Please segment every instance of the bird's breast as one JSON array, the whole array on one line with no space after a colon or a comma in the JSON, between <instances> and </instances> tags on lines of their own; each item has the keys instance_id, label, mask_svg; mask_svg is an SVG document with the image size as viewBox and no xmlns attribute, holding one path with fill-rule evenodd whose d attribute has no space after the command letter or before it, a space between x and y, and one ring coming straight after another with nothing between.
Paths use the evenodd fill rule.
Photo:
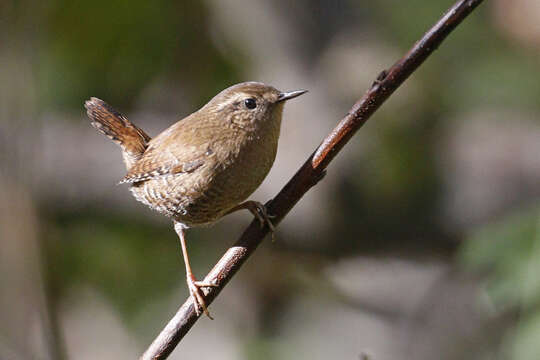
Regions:
<instances>
[{"instance_id":1,"label":"bird's breast","mask_svg":"<svg viewBox=\"0 0 540 360\"><path fill-rule=\"evenodd\" d=\"M276 156L279 134L279 121L257 132L240 133L218 144L213 149L213 160L209 162L208 166L201 168L201 173L205 174L206 183L198 185L202 190L199 197L189 205L188 212L193 221L200 221L204 223L211 223L218 219L231 208L245 200L256 190L266 177L272 166Z\"/></svg>"}]
</instances>

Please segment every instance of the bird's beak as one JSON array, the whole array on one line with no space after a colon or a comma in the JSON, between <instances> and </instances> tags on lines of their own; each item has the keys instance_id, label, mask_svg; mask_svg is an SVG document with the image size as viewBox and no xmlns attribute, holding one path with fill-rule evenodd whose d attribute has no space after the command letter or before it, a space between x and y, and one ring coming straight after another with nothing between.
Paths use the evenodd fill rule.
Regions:
<instances>
[{"instance_id":1,"label":"bird's beak","mask_svg":"<svg viewBox=\"0 0 540 360\"><path fill-rule=\"evenodd\" d=\"M307 92L307 90L295 90L297 91L283 92L279 94L277 102L285 101L299 96Z\"/></svg>"}]
</instances>

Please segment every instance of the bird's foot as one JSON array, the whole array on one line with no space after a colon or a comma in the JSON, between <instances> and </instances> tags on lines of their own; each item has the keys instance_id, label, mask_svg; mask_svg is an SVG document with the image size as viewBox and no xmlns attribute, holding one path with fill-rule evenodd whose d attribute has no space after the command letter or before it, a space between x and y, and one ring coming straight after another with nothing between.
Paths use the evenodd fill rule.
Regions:
<instances>
[{"instance_id":1,"label":"bird's foot","mask_svg":"<svg viewBox=\"0 0 540 360\"><path fill-rule=\"evenodd\" d=\"M193 298L194 306L197 316L201 316L201 309L208 318L213 319L208 310L201 291L200 287L216 287L217 284L209 282L197 281L193 275L187 275L187 283L191 298Z\"/></svg>"},{"instance_id":2,"label":"bird's foot","mask_svg":"<svg viewBox=\"0 0 540 360\"><path fill-rule=\"evenodd\" d=\"M268 226L273 242L275 241L275 228L271 220L271 219L276 217L270 214L269 215L265 205L259 202L255 201L251 201L250 204L251 204L248 208L253 215L258 219L262 229L265 225Z\"/></svg>"}]
</instances>

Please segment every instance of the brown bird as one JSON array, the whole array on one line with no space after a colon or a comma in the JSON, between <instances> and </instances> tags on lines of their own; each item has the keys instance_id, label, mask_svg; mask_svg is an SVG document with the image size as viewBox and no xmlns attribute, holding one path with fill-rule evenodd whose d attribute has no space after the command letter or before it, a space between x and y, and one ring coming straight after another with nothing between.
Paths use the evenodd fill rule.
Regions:
<instances>
[{"instance_id":1,"label":"brown bird","mask_svg":"<svg viewBox=\"0 0 540 360\"><path fill-rule=\"evenodd\" d=\"M199 110L179 121L152 139L148 135L103 101L93 97L84 104L94 127L121 147L127 174L119 183L129 183L131 192L137 200L173 219L175 230L180 238L185 265L188 286L197 314L200 314L199 306L211 319L199 287L212 287L216 284L197 281L191 270L183 231L190 227L210 225L226 215L238 210L247 209L257 217L263 226L267 226L273 232L274 228L264 205L255 201L245 201L260 185L270 170L276 155L284 101L305 94L305 90L283 92L259 82L246 82L229 87L218 94Z\"/></svg>"}]
</instances>

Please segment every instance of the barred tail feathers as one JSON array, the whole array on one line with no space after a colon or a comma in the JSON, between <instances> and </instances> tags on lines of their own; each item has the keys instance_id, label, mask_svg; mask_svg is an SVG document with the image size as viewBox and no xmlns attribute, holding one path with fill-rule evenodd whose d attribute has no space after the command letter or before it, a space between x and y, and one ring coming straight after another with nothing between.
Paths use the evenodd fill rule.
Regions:
<instances>
[{"instance_id":1,"label":"barred tail feathers","mask_svg":"<svg viewBox=\"0 0 540 360\"><path fill-rule=\"evenodd\" d=\"M129 120L106 103L98 98L93 97L85 102L85 106L88 116L91 120L91 125L104 135L108 137L122 148L124 162L128 171L135 162L139 160L146 149L147 145L151 138L142 130L130 122Z\"/></svg>"}]
</instances>

